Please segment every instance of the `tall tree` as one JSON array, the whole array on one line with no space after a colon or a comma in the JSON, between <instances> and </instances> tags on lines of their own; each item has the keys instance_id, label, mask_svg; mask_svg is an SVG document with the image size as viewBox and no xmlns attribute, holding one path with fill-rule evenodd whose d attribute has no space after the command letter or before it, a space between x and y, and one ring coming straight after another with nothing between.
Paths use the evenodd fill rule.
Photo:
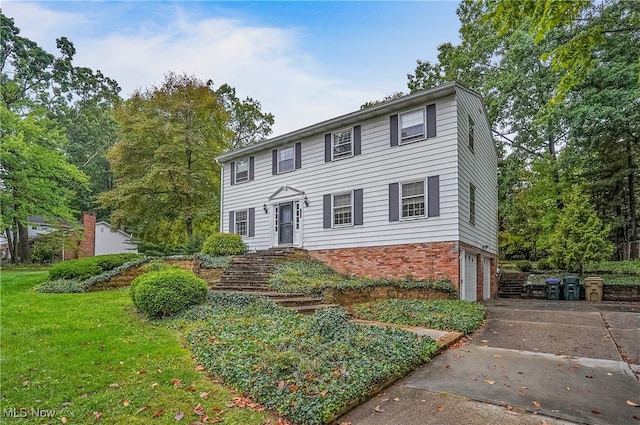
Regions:
<instances>
[{"instance_id":1,"label":"tall tree","mask_svg":"<svg viewBox=\"0 0 640 425\"><path fill-rule=\"evenodd\" d=\"M28 236L27 217L34 215L41 215L72 220L72 211L68 204L74 193L68 188L71 181L78 186L86 185L87 177L68 161L61 149L66 141L64 134L45 115L42 109L33 109L25 118L7 109L5 105L0 105L0 179L1 225L9 244L13 262L30 262L31 256Z\"/></svg>"},{"instance_id":2,"label":"tall tree","mask_svg":"<svg viewBox=\"0 0 640 425\"><path fill-rule=\"evenodd\" d=\"M100 200L103 206L112 207L111 220L117 226L130 226L141 239L151 242L165 242L183 243L202 227L213 227L218 220L220 181L220 167L212 158L230 146L233 134L227 127L229 117L212 86L192 76L168 73L162 85L143 90L136 91L133 96L115 108L115 119L119 126L118 141L107 153L115 180L114 189L101 195Z\"/></svg>"}]
</instances>

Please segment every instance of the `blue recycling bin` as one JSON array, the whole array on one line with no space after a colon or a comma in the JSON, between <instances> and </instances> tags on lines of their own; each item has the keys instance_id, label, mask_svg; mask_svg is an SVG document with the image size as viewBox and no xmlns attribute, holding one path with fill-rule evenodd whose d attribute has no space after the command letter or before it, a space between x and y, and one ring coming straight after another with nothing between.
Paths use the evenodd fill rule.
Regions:
<instances>
[{"instance_id":1,"label":"blue recycling bin","mask_svg":"<svg viewBox=\"0 0 640 425\"><path fill-rule=\"evenodd\" d=\"M576 301L580 299L580 293L579 278L575 276L568 276L563 279L564 293L564 299L570 301Z\"/></svg>"},{"instance_id":2,"label":"blue recycling bin","mask_svg":"<svg viewBox=\"0 0 640 425\"><path fill-rule=\"evenodd\" d=\"M547 287L547 300L561 300L561 280L558 278L548 278L545 280Z\"/></svg>"}]
</instances>

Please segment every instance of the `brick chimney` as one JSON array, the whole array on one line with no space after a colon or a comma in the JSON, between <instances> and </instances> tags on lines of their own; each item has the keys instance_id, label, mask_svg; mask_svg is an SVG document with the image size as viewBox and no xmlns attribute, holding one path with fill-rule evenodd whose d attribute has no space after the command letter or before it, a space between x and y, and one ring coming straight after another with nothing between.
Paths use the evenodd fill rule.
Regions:
<instances>
[{"instance_id":1,"label":"brick chimney","mask_svg":"<svg viewBox=\"0 0 640 425\"><path fill-rule=\"evenodd\" d=\"M96 214L91 212L82 212L81 224L83 229L83 236L80 242L79 247L78 258L91 257L95 255L95 240L96 218Z\"/></svg>"}]
</instances>

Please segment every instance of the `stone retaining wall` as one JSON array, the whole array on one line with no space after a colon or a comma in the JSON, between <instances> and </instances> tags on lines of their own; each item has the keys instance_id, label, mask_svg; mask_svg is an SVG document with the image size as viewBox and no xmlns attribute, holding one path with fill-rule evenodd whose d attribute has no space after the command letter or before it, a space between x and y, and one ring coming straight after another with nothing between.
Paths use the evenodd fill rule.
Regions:
<instances>
[{"instance_id":1,"label":"stone retaining wall","mask_svg":"<svg viewBox=\"0 0 640 425\"><path fill-rule=\"evenodd\" d=\"M432 300L435 299L458 299L457 294L449 294L438 290L419 288L407 289L390 286L376 286L356 289L337 289L331 288L323 290L323 302L345 306L361 303L382 301L390 298L403 299Z\"/></svg>"},{"instance_id":2,"label":"stone retaining wall","mask_svg":"<svg viewBox=\"0 0 640 425\"><path fill-rule=\"evenodd\" d=\"M628 301L632 302L636 301L640 301L640 285L609 285L605 284L603 287L603 301ZM547 298L545 285L523 285L523 299L545 299ZM585 288L581 284L580 289L580 299L585 301Z\"/></svg>"}]
</instances>

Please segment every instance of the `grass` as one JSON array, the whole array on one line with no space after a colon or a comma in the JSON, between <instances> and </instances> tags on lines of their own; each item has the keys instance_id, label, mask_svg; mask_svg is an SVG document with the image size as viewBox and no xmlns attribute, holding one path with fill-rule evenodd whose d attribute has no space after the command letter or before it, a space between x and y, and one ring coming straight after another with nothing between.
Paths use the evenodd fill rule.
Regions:
<instances>
[{"instance_id":1,"label":"grass","mask_svg":"<svg viewBox=\"0 0 640 425\"><path fill-rule=\"evenodd\" d=\"M486 314L486 308L478 303L459 300L427 300L429 301L388 299L383 301L372 303L364 303L351 306L350 311L356 317L360 319L378 321L402 325L417 326L435 329L459 331L467 335L481 326Z\"/></svg>"},{"instance_id":2,"label":"grass","mask_svg":"<svg viewBox=\"0 0 640 425\"><path fill-rule=\"evenodd\" d=\"M137 315L126 290L73 294L41 294L33 291L34 287L47 280L47 271L3 271L1 277L0 321L1 325L0 390L0 411L5 412L15 409L18 416L23 408L28 415L19 423L32 424L44 422L31 414L37 409L54 414L47 422L60 423L64 416L70 424L171 424L176 423L175 415L184 412L184 423L199 421L194 409L200 403L209 418L220 417L225 424L249 425L265 423L266 415L252 410L226 407L235 394L209 379L204 372L198 370L189 350L181 344L179 330L156 326Z\"/></svg>"},{"instance_id":3,"label":"grass","mask_svg":"<svg viewBox=\"0 0 640 425\"><path fill-rule=\"evenodd\" d=\"M402 280L359 278L351 276L346 276L339 273L317 260L296 260L279 263L271 276L269 282L270 289L281 292L300 293L319 297L324 289L333 288L341 290L358 289L374 286L394 286L409 289L416 288L433 289L449 294L458 292L449 280L428 281L408 279Z\"/></svg>"}]
</instances>

